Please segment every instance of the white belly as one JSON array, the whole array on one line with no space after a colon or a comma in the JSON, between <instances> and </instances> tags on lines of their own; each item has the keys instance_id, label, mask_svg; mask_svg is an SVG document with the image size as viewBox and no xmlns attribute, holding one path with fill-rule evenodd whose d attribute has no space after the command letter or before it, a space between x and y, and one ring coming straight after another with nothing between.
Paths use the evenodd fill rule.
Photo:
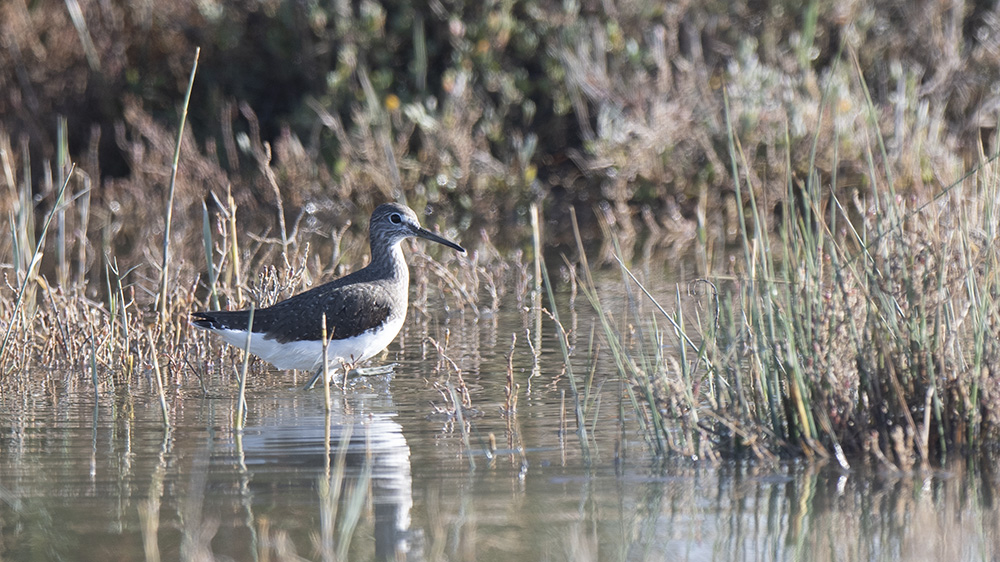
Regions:
<instances>
[{"instance_id":1,"label":"white belly","mask_svg":"<svg viewBox=\"0 0 1000 562\"><path fill-rule=\"evenodd\" d=\"M322 366L323 353L321 341L298 341L282 343L255 333L251 337L249 351L282 370L293 369L315 371ZM328 347L328 364L331 369L339 368L343 363L356 363L372 357L387 347L399 332L405 319L405 315L400 315L398 319L391 320L382 326L351 338L330 341ZM228 343L242 349L246 347L247 335L245 331L222 329L211 330Z\"/></svg>"}]
</instances>

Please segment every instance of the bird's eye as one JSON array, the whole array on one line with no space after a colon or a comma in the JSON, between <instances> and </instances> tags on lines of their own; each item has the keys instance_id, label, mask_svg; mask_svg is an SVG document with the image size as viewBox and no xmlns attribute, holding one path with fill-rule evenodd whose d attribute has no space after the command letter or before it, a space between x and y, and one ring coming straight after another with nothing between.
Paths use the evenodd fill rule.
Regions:
<instances>
[{"instance_id":1,"label":"bird's eye","mask_svg":"<svg viewBox=\"0 0 1000 562\"><path fill-rule=\"evenodd\" d=\"M401 215L397 213L394 213L389 216L389 220L393 223L396 224L400 224L402 221Z\"/></svg>"}]
</instances>

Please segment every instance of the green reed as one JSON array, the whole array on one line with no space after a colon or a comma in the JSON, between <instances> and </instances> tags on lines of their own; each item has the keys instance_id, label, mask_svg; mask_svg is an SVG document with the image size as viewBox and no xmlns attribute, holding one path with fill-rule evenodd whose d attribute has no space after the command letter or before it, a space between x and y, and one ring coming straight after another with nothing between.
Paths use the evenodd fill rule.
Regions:
<instances>
[{"instance_id":1,"label":"green reed","mask_svg":"<svg viewBox=\"0 0 1000 562\"><path fill-rule=\"evenodd\" d=\"M709 339L697 344L688 331L701 330L701 319L695 328L689 329L677 294L677 312L670 314L649 292L643 284L619 257L618 262L627 295L625 315L620 319L615 319L602 302L598 294L580 234L575 211L571 210L571 218L583 273L580 289L595 311L618 374L624 382L623 394L635 413L640 432L653 452L660 455L675 453L693 457L712 454L701 426L699 397L695 391L706 379L711 381L715 368L708 354ZM645 298L654 304L659 314L666 318L672 329L668 332L660 329L656 314L648 318L642 316L638 304L639 296L632 292L632 284L639 288ZM617 257L622 253L616 234L607 223L602 223L603 234L611 241ZM663 351L670 332L675 336L680 357L676 358ZM625 333L630 330L635 330L635 339L628 344ZM671 396L664 401L665 392ZM679 427L670 421L679 422Z\"/></svg>"},{"instance_id":2,"label":"green reed","mask_svg":"<svg viewBox=\"0 0 1000 562\"><path fill-rule=\"evenodd\" d=\"M993 407L979 392L984 374L998 367L994 321L996 247L993 220L997 213L995 162L984 157L972 182L963 178L944 189L937 199L915 208L897 195L890 170L875 163L889 160L883 137L875 124L876 109L867 96L872 140L868 152L868 181L875 187L867 204L846 202L823 182L817 169L811 169L804 182L788 181L786 210L771 237L762 226L770 220L755 198L755 188L740 171L750 165L736 135L729 136L737 197L747 202L746 221L740 222L747 277L737 284L738 309L728 315L723 338L744 343L748 353L738 361L726 361L733 388L743 389L741 401L754 406L745 412L723 409L756 442L768 442L772 451L835 459L846 468L849 456L861 455L902 468L944 460L951 451L970 450L997 438L995 421L984 426L981 413ZM848 237L836 236L844 224Z\"/></svg>"},{"instance_id":3,"label":"green reed","mask_svg":"<svg viewBox=\"0 0 1000 562\"><path fill-rule=\"evenodd\" d=\"M830 177L815 168L817 140L813 144L809 170L800 181L788 175L780 216L757 198L764 188L751 182L753 162L744 150L726 109L733 190L743 209L738 215L739 275L702 279L713 294L715 317L686 317L680 290L676 291L676 312L665 311L626 264L616 234L605 221L604 237L614 248L628 299L624 317L615 318L599 299L578 230L576 234L582 272L581 292L590 301L639 428L653 452L713 457L749 455L761 459L794 456L833 460L846 469L857 458L898 470L938 463L951 456L1000 446L1000 402L989 389L1000 370L1000 313L997 306L999 249L997 219L1000 214L1000 168L996 156L980 152L977 166L921 205L899 196L886 162L890 155L875 119L877 113L859 71L869 122L866 178L872 193L850 199L837 188L838 152L834 150ZM646 298L656 309L652 315L640 313L636 300ZM792 170L791 138L785 131L786 165ZM676 339L675 353L663 352L668 338Z\"/></svg>"},{"instance_id":4,"label":"green reed","mask_svg":"<svg viewBox=\"0 0 1000 562\"><path fill-rule=\"evenodd\" d=\"M536 204L532 204L530 210L534 244L536 271L541 271L541 281L544 286L551 309L551 315L557 330L557 339L564 359L564 363L571 389L578 436L585 464L590 462L590 449L585 420L585 399L582 399L578 382L573 370L567 333L560 320L552 286L542 253L539 210ZM589 388L585 388L584 393L589 395Z\"/></svg>"}]
</instances>

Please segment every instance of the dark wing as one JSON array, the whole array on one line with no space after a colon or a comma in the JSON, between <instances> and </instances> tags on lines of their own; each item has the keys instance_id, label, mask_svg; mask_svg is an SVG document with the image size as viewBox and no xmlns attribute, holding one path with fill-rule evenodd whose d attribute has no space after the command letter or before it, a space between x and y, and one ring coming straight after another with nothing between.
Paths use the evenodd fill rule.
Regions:
<instances>
[{"instance_id":1,"label":"dark wing","mask_svg":"<svg viewBox=\"0 0 1000 562\"><path fill-rule=\"evenodd\" d=\"M390 316L392 302L387 289L378 283L361 285L324 285L305 292L266 308L255 310L252 332L265 334L267 338L276 340L282 343L294 341L318 341L322 339L322 317L326 315L327 337L332 340L344 339L356 336L384 323ZM249 319L249 310L236 311L192 312L193 323L201 328L246 330Z\"/></svg>"},{"instance_id":2,"label":"dark wing","mask_svg":"<svg viewBox=\"0 0 1000 562\"><path fill-rule=\"evenodd\" d=\"M322 317L326 316L327 338L334 340L345 339L359 335L384 323L390 316L392 301L388 290L380 284L367 284L332 287L322 286L277 304L266 310L267 336L281 342L308 340L317 341L322 338Z\"/></svg>"}]
</instances>

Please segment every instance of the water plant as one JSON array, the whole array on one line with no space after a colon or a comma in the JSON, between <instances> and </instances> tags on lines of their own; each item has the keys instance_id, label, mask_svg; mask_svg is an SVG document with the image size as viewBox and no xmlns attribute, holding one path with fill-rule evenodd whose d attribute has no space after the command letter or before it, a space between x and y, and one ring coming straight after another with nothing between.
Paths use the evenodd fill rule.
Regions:
<instances>
[{"instance_id":1,"label":"water plant","mask_svg":"<svg viewBox=\"0 0 1000 562\"><path fill-rule=\"evenodd\" d=\"M998 355L995 313L996 277L997 155L981 154L971 170L923 201L897 192L891 172L878 164L890 160L869 99L867 181L876 187L865 195L856 192L849 198L835 187L839 178L812 167L802 181L789 176L780 214L766 209L757 197L762 191L748 171L752 164L733 129L729 140L736 198L747 205L739 215L741 256L734 275L712 277L722 304L716 317L699 317L694 324L684 318L684 300L678 295L675 313L667 313L658 302L651 318L634 318L635 325L652 328L631 347L622 345L622 320L611 322L596 294L585 259L583 291L598 313L619 372L631 385L629 392L643 433L656 451L698 456L751 456L766 460L789 455L833 460L846 469L855 458L899 471L941 463L957 455L994 448L1000 435L994 392ZM671 359L657 352L664 337L673 336L678 355ZM643 285L621 260L626 283ZM671 327L657 328L664 315ZM860 89L868 90L858 73Z\"/></svg>"}]
</instances>

